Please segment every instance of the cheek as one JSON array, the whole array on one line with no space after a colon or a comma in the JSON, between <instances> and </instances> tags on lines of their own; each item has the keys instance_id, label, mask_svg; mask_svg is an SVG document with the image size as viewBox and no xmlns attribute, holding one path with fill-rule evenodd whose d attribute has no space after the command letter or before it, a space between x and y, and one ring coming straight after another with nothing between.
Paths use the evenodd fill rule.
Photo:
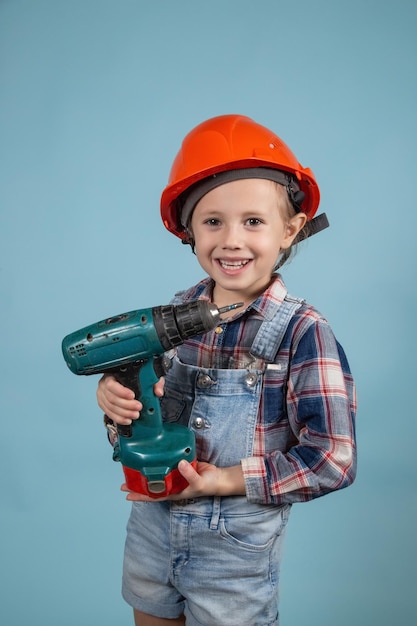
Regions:
<instances>
[{"instance_id":1,"label":"cheek","mask_svg":"<svg viewBox=\"0 0 417 626\"><path fill-rule=\"evenodd\" d=\"M212 249L216 245L216 241L215 237L213 237L211 233L206 230L203 233L200 229L193 230L193 238L195 242L195 247L201 251L206 253Z\"/></svg>"},{"instance_id":2,"label":"cheek","mask_svg":"<svg viewBox=\"0 0 417 626\"><path fill-rule=\"evenodd\" d=\"M281 250L281 245L282 238L275 232L269 232L264 235L257 240L256 245L257 250L264 256L278 256Z\"/></svg>"},{"instance_id":3,"label":"cheek","mask_svg":"<svg viewBox=\"0 0 417 626\"><path fill-rule=\"evenodd\" d=\"M194 250L197 257L200 260L208 256L210 252L210 246L207 245L208 242L203 239L196 237L198 238L194 238L195 245L194 246Z\"/></svg>"}]
</instances>

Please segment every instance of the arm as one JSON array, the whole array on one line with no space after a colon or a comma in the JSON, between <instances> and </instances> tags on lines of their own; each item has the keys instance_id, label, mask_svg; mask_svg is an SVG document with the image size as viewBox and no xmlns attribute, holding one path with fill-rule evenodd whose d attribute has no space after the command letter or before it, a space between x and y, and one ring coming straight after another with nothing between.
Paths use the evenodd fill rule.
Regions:
<instances>
[{"instance_id":1,"label":"arm","mask_svg":"<svg viewBox=\"0 0 417 626\"><path fill-rule=\"evenodd\" d=\"M199 462L196 471L191 464L183 460L179 465L179 470L190 484L182 493L164 499L178 500L182 499L218 495L222 496L233 495L245 495L245 484L241 465L225 468L219 468L211 464ZM117 382L113 376L104 375L99 382L97 390L97 402L106 415L119 424L130 424L132 420L139 419L142 404L134 398L134 392ZM127 500L137 500L156 501L141 494L130 493L124 484L121 489L129 493ZM164 380L162 379L154 386L155 393L159 396L163 395Z\"/></svg>"},{"instance_id":2,"label":"arm","mask_svg":"<svg viewBox=\"0 0 417 626\"><path fill-rule=\"evenodd\" d=\"M280 504L307 501L351 484L355 478L356 468L356 453L354 425L356 402L354 385L346 358L342 349L337 343L329 326L324 320L317 320L299 337L295 336L290 362L285 401L289 432L296 440L287 451L274 451L262 456L254 456L242 461L248 499L255 502Z\"/></svg>"}]
</instances>

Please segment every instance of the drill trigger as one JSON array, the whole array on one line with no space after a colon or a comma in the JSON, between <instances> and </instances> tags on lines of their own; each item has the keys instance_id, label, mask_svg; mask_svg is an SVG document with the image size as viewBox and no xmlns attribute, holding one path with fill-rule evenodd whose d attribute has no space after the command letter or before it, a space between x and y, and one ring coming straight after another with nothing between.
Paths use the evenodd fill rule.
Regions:
<instances>
[{"instance_id":1,"label":"drill trigger","mask_svg":"<svg viewBox=\"0 0 417 626\"><path fill-rule=\"evenodd\" d=\"M155 357L154 356L153 366L155 374L158 378L160 378L165 375L166 371L165 372L164 360L163 356L159 355Z\"/></svg>"}]
</instances>

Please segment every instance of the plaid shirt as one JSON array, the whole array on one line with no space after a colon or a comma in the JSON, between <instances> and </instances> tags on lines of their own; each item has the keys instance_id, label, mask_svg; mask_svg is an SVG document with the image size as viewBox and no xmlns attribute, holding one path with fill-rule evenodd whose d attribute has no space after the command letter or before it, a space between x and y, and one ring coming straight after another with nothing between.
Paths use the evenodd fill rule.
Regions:
<instances>
[{"instance_id":1,"label":"plaid shirt","mask_svg":"<svg viewBox=\"0 0 417 626\"><path fill-rule=\"evenodd\" d=\"M356 454L354 424L356 408L355 388L346 357L325 319L310 305L303 303L293 316L273 363L267 363L251 356L250 349L260 325L266 316L278 310L287 292L281 276L277 275L271 285L247 310L224 321L217 329L189 340L177 349L179 358L191 365L206 368L252 368L264 370L264 380L252 456L241 460L245 481L248 500L261 503L281 504L307 501L352 484L356 473ZM190 290L177 295L176 302L199 299L211 300L213 282L206 278Z\"/></svg>"}]
</instances>

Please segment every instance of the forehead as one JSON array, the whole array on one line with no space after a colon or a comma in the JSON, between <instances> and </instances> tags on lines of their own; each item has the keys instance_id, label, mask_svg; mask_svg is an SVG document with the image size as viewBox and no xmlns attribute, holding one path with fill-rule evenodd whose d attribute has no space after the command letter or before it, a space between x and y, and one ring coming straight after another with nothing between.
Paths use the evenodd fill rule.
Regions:
<instances>
[{"instance_id":1,"label":"forehead","mask_svg":"<svg viewBox=\"0 0 417 626\"><path fill-rule=\"evenodd\" d=\"M283 186L270 180L253 178L233 181L223 184L213 189L203 196L196 205L195 210L207 208L221 208L235 202L244 207L250 207L256 204L259 208L263 207L276 206L277 202L286 197L286 192Z\"/></svg>"}]
</instances>

